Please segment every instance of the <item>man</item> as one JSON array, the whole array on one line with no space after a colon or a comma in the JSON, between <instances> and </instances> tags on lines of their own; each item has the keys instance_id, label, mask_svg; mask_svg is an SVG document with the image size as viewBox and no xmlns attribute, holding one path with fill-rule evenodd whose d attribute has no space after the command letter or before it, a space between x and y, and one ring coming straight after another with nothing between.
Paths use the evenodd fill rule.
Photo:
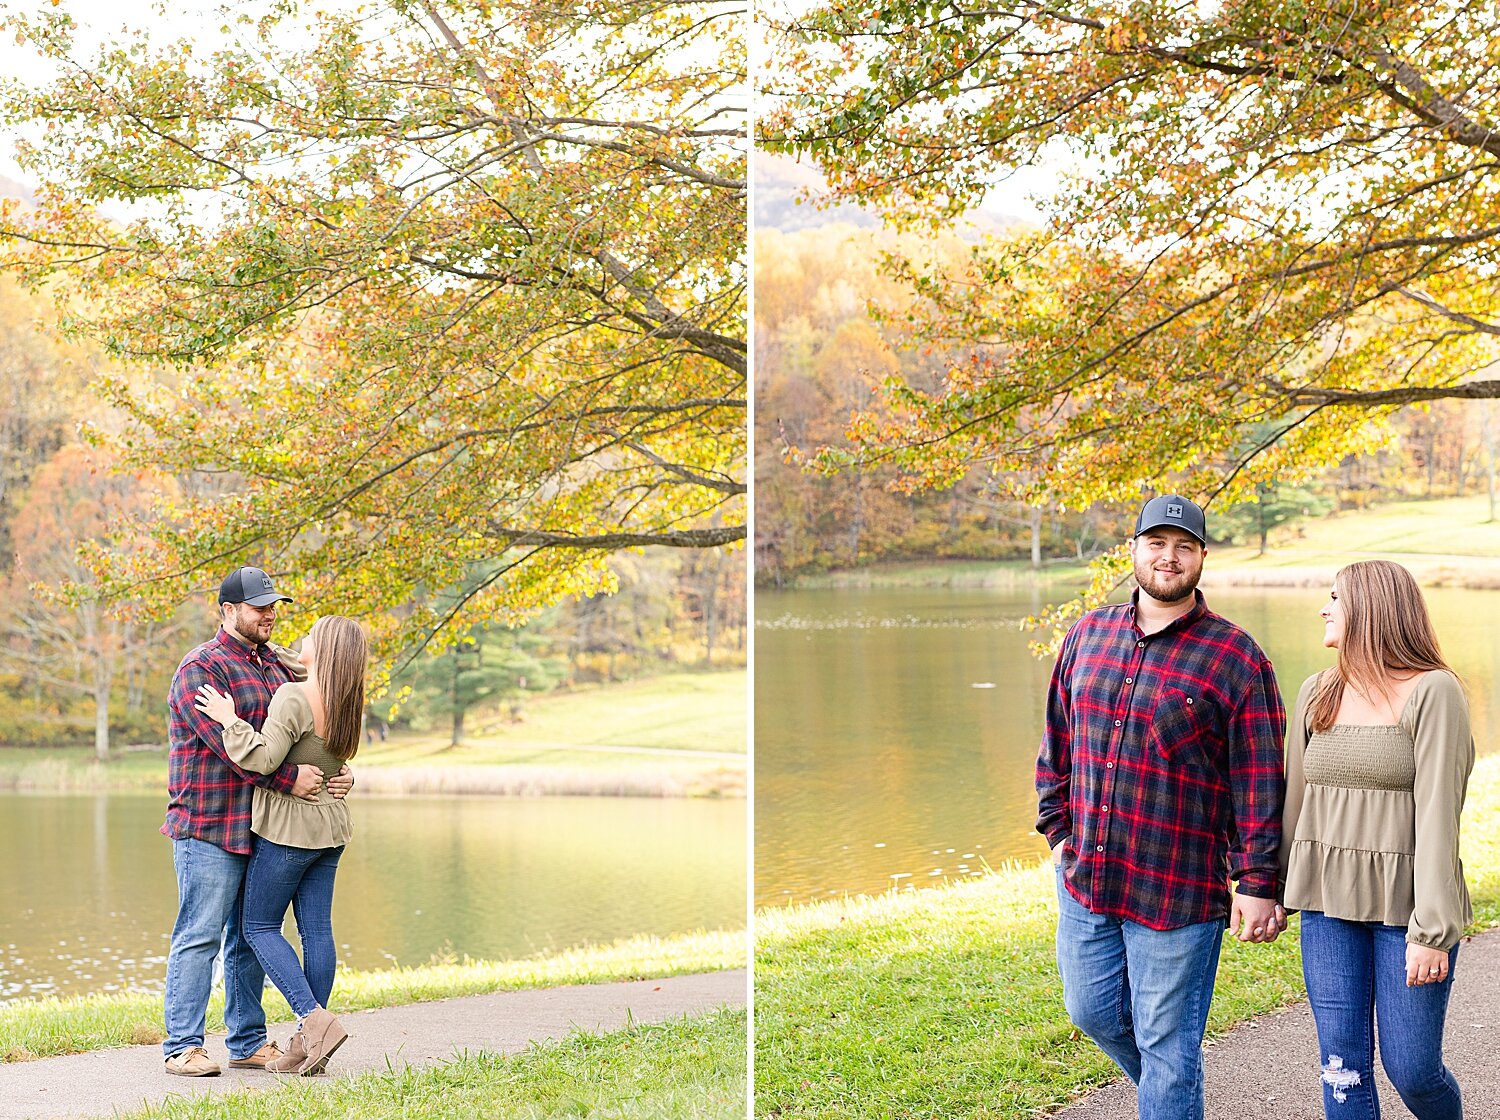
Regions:
<instances>
[{"instance_id":1,"label":"man","mask_svg":"<svg viewBox=\"0 0 1500 1120\"><path fill-rule=\"evenodd\" d=\"M214 957L223 943L227 1042L231 1067L262 1069L282 1051L267 1038L262 1004L264 971L242 934L243 881L251 847L250 816L254 784L315 801L324 775L315 767L286 764L271 775L249 774L230 761L223 746L220 726L197 709L194 697L205 682L233 697L238 714L259 731L275 688L293 679L292 656L280 660L269 642L279 602L292 600L276 590L269 576L257 567L240 567L223 579L218 598L222 626L214 639L192 650L179 665L170 689L170 802L161 832L172 838L179 893L179 911L171 939L166 976L166 1072L183 1076L213 1076L221 1071L203 1047ZM346 766L326 783L333 796L344 797L353 784Z\"/></svg>"},{"instance_id":2,"label":"man","mask_svg":"<svg viewBox=\"0 0 1500 1120\"><path fill-rule=\"evenodd\" d=\"M1052 848L1059 889L1058 963L1069 1017L1136 1083L1141 1120L1201 1120L1203 1109L1201 1046L1225 922L1240 940L1269 943L1284 929L1285 915L1275 903L1284 776L1282 746L1286 717L1269 660L1247 633L1208 610L1198 585L1207 551L1205 516L1196 504L1178 495L1154 497L1140 510L1130 548L1138 587L1129 603L1090 611L1068 632L1053 673L1036 776L1039 804L1038 826Z\"/></svg>"}]
</instances>

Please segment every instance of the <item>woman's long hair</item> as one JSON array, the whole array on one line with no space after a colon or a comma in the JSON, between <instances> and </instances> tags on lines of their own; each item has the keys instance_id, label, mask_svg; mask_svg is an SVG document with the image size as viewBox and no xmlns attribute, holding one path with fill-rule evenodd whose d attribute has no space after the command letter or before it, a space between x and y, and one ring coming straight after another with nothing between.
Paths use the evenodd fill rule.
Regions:
<instances>
[{"instance_id":1,"label":"woman's long hair","mask_svg":"<svg viewBox=\"0 0 1500 1120\"><path fill-rule=\"evenodd\" d=\"M359 744L364 703L364 687L368 656L368 641L362 628L355 620L342 616L322 616L314 624L309 637L316 651L315 672L322 697L325 715L325 741L330 754L346 762L355 756Z\"/></svg>"},{"instance_id":2,"label":"woman's long hair","mask_svg":"<svg viewBox=\"0 0 1500 1120\"><path fill-rule=\"evenodd\" d=\"M1325 731L1334 724L1346 684L1368 696L1392 697L1391 672L1453 671L1443 658L1422 593L1411 573L1399 564L1381 559L1351 563L1338 572L1333 583L1343 611L1344 624L1336 665L1320 674L1310 707L1311 729Z\"/></svg>"}]
</instances>

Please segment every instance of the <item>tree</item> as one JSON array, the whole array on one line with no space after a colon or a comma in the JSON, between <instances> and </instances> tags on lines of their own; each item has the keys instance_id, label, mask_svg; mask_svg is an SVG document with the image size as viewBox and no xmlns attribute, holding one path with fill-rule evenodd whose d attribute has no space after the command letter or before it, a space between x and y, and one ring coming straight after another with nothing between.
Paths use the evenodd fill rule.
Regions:
<instances>
[{"instance_id":1,"label":"tree","mask_svg":"<svg viewBox=\"0 0 1500 1120\"><path fill-rule=\"evenodd\" d=\"M75 543L87 538L119 558L128 555L130 542L110 539L110 524L127 522L147 508L152 493L168 483L151 475L113 471L98 453L70 444L37 471L12 524L16 545L15 566L6 585L4 607L0 611L0 662L17 668L36 684L88 698L95 712L95 755L100 762L109 760L111 700L117 682L138 679L144 667L159 657L177 628L141 618L128 604L105 605L89 592L91 574L79 565Z\"/></svg>"},{"instance_id":2,"label":"tree","mask_svg":"<svg viewBox=\"0 0 1500 1120\"><path fill-rule=\"evenodd\" d=\"M764 137L776 149L813 158L830 180L833 198L878 204L896 224L938 223L977 203L999 175L1046 158L1071 157L1073 167L1046 206L1047 228L1035 234L979 244L958 264L909 254L894 267L925 298L910 320L920 340L971 348L934 392L895 379L885 393L894 421L872 414L854 428L860 447L824 455L827 467L889 461L923 484L948 485L978 461L1004 472L1041 468L1045 499L1074 509L1170 486L1226 505L1251 498L1262 484L1297 481L1387 438L1382 420L1401 405L1444 398L1483 400L1500 395L1500 380L1485 375L1496 358L1494 309L1500 292L1500 45L1490 4L1177 3L1005 3L968 9L902 0L852 0L783 23ZM1265 440L1245 441L1246 430L1270 422Z\"/></svg>"},{"instance_id":3,"label":"tree","mask_svg":"<svg viewBox=\"0 0 1500 1120\"><path fill-rule=\"evenodd\" d=\"M526 692L543 692L555 686L564 677L565 667L560 659L547 656L543 650L545 639L524 630L508 631L477 628L435 656L422 657L415 662L408 673L392 682L398 687L410 685L413 708L427 719L438 712L449 716L451 732L450 747L458 747L463 741L466 715L477 707L516 700Z\"/></svg>"},{"instance_id":4,"label":"tree","mask_svg":"<svg viewBox=\"0 0 1500 1120\"><path fill-rule=\"evenodd\" d=\"M490 618L512 621L555 599L609 588L608 552L648 544L717 548L743 540L745 418L743 30L736 5L721 2L578 4L508 0L483 4L393 0L333 13L277 4L263 17L229 16L216 46L119 40L86 59L64 11L5 21L60 69L48 89L3 86L8 121L33 133L22 164L38 180L36 212L8 209L2 265L35 288L52 282L66 330L155 375L107 376L98 389L130 422L118 439L95 432L130 467L153 464L184 479L181 498L146 521L153 541L132 570L101 572L101 592L164 605L211 584L234 562L256 561L325 609L366 615L403 603L401 631L377 633L388 653L418 636ZM487 566L488 580L447 617L421 604L423 589L454 586L475 562ZM128 223L103 216L105 205L130 208Z\"/></svg>"},{"instance_id":5,"label":"tree","mask_svg":"<svg viewBox=\"0 0 1500 1120\"><path fill-rule=\"evenodd\" d=\"M43 308L10 280L0 280L0 575L10 570L15 551L11 537L11 517L33 474L68 442L83 381L78 371L82 355L60 346L37 330L33 322Z\"/></svg>"}]
</instances>

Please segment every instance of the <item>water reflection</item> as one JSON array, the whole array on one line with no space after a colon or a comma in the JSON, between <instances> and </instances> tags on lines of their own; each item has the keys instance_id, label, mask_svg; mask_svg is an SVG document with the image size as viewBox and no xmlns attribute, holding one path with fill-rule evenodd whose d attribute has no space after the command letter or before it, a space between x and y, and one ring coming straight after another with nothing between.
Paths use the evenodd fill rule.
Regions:
<instances>
[{"instance_id":1,"label":"water reflection","mask_svg":"<svg viewBox=\"0 0 1500 1120\"><path fill-rule=\"evenodd\" d=\"M422 963L445 953L497 960L645 933L663 935L700 928L738 928L744 924L745 870L745 802L607 798L503 799L366 799L358 805L355 838L341 862L333 915L342 963L359 969ZM176 898L170 840L158 834L165 798L146 795L55 796L0 794L0 897L7 901L0 913L0 998L81 992L161 989Z\"/></svg>"},{"instance_id":2,"label":"water reflection","mask_svg":"<svg viewBox=\"0 0 1500 1120\"><path fill-rule=\"evenodd\" d=\"M1055 597L1032 591L922 588L757 593L756 681L756 905L771 905L930 883L972 875L1010 858L1036 859L1044 847L1034 828L1032 772L1051 664L1031 657L1019 622ZM1212 608L1248 629L1269 653L1289 704L1304 677L1330 663L1317 613L1327 589L1224 589L1208 594ZM1500 592L1437 589L1426 592L1445 651L1467 682L1479 751L1494 749L1496 695L1500 685Z\"/></svg>"}]
</instances>

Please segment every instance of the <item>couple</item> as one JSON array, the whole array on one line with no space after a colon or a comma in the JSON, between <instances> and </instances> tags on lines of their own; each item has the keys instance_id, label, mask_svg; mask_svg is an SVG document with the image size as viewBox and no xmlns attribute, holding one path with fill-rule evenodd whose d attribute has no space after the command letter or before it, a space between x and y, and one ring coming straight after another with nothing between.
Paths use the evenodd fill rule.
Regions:
<instances>
[{"instance_id":1,"label":"couple","mask_svg":"<svg viewBox=\"0 0 1500 1120\"><path fill-rule=\"evenodd\" d=\"M1135 1083L1141 1120L1199 1120L1204 1114L1201 1047L1225 922L1239 940L1269 944L1287 927L1287 911L1300 910L1303 968L1318 1039L1324 1109L1327 1117L1379 1117L1373 1069L1375 1023L1384 1070L1417 1120L1462 1120L1461 1090L1442 1060L1442 1036L1459 940L1472 915L1458 854L1459 819L1474 752L1463 685L1443 659L1420 590L1406 569L1384 560L1356 563L1339 570L1324 608L1322 644L1337 650L1337 663L1302 684L1283 751L1287 720L1270 663L1247 633L1208 610L1197 587L1207 549L1204 511L1184 497L1151 498L1140 512L1130 547L1138 589L1129 603L1090 611L1067 634L1052 676L1037 772L1039 827L1053 851L1059 897L1058 962L1068 1014Z\"/></svg>"},{"instance_id":2,"label":"couple","mask_svg":"<svg viewBox=\"0 0 1500 1120\"><path fill-rule=\"evenodd\" d=\"M170 693L170 801L162 833L172 838L180 908L171 938L166 979L166 1073L184 1076L213 1076L221 1070L203 1046L214 959L222 948L229 1066L308 1076L319 1073L348 1035L327 1009L337 961L330 920L335 869L352 830L344 799L354 783L347 762L357 751L368 653L366 637L356 621L338 616L319 617L298 653L269 644L278 602L291 602L259 567L240 567L223 579L218 598L221 627L215 638L188 653L175 672ZM285 1054L267 1035L261 997L267 973L300 1019ZM304 959L301 964L281 929L289 903L294 906Z\"/></svg>"}]
</instances>

